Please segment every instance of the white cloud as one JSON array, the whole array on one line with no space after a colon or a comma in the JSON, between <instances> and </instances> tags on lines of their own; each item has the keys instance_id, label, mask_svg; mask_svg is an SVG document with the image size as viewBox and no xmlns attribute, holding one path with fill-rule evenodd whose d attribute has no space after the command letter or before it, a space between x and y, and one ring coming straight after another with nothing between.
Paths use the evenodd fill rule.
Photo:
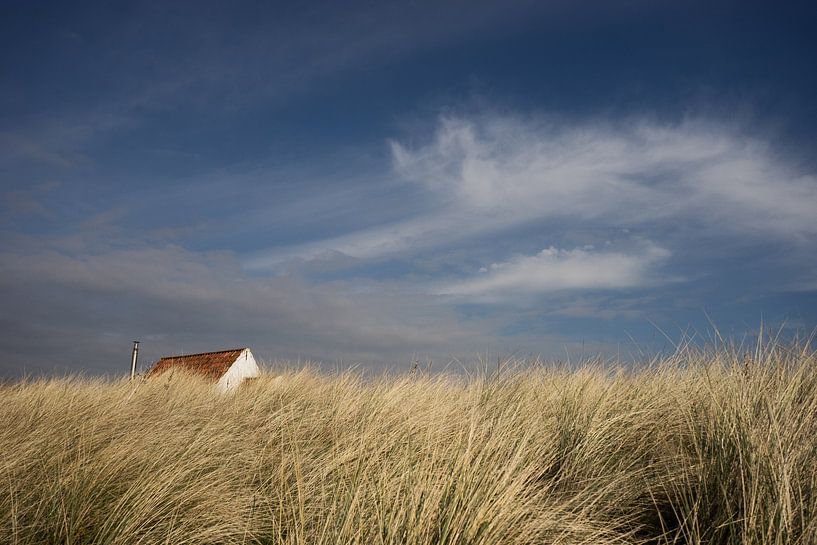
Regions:
<instances>
[{"instance_id":1,"label":"white cloud","mask_svg":"<svg viewBox=\"0 0 817 545\"><path fill-rule=\"evenodd\" d=\"M449 284L438 290L440 294L462 296L489 301L510 296L549 293L568 290L615 289L636 287L656 281L652 268L669 256L669 251L645 242L639 250L629 253L608 251L600 252L591 247L568 250L550 247L532 256L517 256L505 262L491 264L488 268L480 269L480 274L475 277Z\"/></svg>"},{"instance_id":2,"label":"white cloud","mask_svg":"<svg viewBox=\"0 0 817 545\"><path fill-rule=\"evenodd\" d=\"M508 224L545 217L598 221L611 224L667 221L683 216L693 216L704 225L716 224L737 231L746 230L784 235L817 233L817 220L812 212L817 202L817 176L800 174L777 160L764 142L717 125L691 120L676 126L637 121L618 125L588 124L566 126L509 117L486 116L473 119L443 119L433 141L410 151L399 143L392 144L395 167L401 175L431 189L442 200L451 199L453 208L464 208L489 215L503 213Z\"/></svg>"},{"instance_id":3,"label":"white cloud","mask_svg":"<svg viewBox=\"0 0 817 545\"><path fill-rule=\"evenodd\" d=\"M763 140L719 124L696 120L670 125L641 120L615 124L587 123L569 125L509 116L485 115L442 119L432 139L411 147L396 141L391 143L394 175L416 189L416 199L427 203L427 211L390 223L384 223L331 238L260 254L248 260L251 265L262 268L296 257L308 260L331 250L362 259L414 254L448 246L467 238L496 235L533 222L556 222L564 232L589 227L612 230L627 227L669 229L682 224L687 236L808 242L817 234L817 177L786 165Z\"/></svg>"}]
</instances>

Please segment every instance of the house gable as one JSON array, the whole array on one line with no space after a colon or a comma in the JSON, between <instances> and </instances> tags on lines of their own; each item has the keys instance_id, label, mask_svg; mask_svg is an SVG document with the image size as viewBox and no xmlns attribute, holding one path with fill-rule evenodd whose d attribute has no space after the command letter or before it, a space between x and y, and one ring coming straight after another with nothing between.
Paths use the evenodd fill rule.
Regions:
<instances>
[{"instance_id":1,"label":"house gable","mask_svg":"<svg viewBox=\"0 0 817 545\"><path fill-rule=\"evenodd\" d=\"M242 351L237 358L225 373L221 376L216 385L217 390L224 392L229 391L239 386L245 379L256 378L260 375L260 370L254 357L251 351L247 348Z\"/></svg>"}]
</instances>

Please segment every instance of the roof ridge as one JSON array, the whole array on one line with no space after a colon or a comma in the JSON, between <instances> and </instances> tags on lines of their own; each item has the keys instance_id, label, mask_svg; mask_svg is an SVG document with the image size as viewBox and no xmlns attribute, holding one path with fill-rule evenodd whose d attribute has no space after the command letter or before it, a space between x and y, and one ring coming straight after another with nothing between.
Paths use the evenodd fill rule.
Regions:
<instances>
[{"instance_id":1,"label":"roof ridge","mask_svg":"<svg viewBox=\"0 0 817 545\"><path fill-rule=\"evenodd\" d=\"M207 355L219 354L231 352L247 350L249 347L244 347L240 348L236 348L224 350L206 352L190 354L185 354L170 356L164 356L159 359L161 360L188 357Z\"/></svg>"}]
</instances>

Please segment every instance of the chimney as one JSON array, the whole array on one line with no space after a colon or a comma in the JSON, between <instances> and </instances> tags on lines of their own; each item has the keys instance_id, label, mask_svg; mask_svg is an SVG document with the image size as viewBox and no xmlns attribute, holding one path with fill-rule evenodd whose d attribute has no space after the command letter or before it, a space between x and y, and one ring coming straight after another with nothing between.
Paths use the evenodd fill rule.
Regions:
<instances>
[{"instance_id":1,"label":"chimney","mask_svg":"<svg viewBox=\"0 0 817 545\"><path fill-rule=\"evenodd\" d=\"M133 341L132 358L131 362L131 366L130 379L133 380L136 374L136 369L138 354L139 345L139 341Z\"/></svg>"}]
</instances>

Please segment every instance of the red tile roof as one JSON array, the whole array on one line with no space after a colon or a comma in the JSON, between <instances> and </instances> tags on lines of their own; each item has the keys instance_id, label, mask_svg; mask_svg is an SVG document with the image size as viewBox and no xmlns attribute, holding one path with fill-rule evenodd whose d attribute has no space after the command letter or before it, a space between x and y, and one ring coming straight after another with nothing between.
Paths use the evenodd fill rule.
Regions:
<instances>
[{"instance_id":1,"label":"red tile roof","mask_svg":"<svg viewBox=\"0 0 817 545\"><path fill-rule=\"evenodd\" d=\"M196 354L165 357L156 362L148 374L148 376L152 376L160 374L172 368L181 368L207 377L214 380L218 380L230 367L234 363L245 348L238 348L229 350Z\"/></svg>"}]
</instances>

